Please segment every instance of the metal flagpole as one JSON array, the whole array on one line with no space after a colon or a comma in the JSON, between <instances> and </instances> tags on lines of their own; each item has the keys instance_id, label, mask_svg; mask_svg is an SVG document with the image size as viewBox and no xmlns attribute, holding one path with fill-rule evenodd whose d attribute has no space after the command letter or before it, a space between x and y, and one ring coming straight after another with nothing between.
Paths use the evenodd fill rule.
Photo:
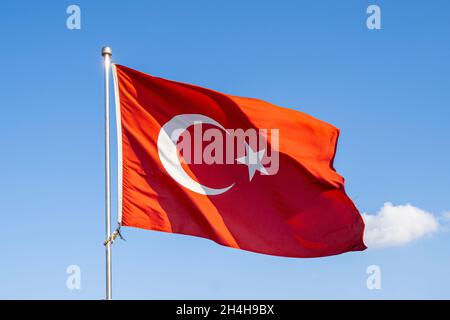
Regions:
<instances>
[{"instance_id":1,"label":"metal flagpole","mask_svg":"<svg viewBox=\"0 0 450 320\"><path fill-rule=\"evenodd\" d=\"M111 218L110 195L110 141L109 128L110 124L109 117L109 78L111 62L112 51L110 47L102 47L102 55L104 59L105 97L105 198L106 204L105 208L106 232L106 239L105 243L106 253L106 300L112 300L111 272Z\"/></svg>"}]
</instances>

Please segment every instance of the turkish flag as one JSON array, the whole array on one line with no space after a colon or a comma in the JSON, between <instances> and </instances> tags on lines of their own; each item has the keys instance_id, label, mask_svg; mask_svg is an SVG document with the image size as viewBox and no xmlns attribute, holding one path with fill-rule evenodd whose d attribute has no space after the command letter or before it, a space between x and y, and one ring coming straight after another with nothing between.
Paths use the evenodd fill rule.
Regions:
<instances>
[{"instance_id":1,"label":"turkish flag","mask_svg":"<svg viewBox=\"0 0 450 320\"><path fill-rule=\"evenodd\" d=\"M332 168L339 131L333 126L301 112L279 107L262 100L232 96L204 88L151 76L120 65L113 65L115 83L119 141L119 221L120 225L208 238L222 245L265 254L292 257L318 257L366 249L363 240L364 224L359 212L344 190L344 179Z\"/></svg>"}]
</instances>

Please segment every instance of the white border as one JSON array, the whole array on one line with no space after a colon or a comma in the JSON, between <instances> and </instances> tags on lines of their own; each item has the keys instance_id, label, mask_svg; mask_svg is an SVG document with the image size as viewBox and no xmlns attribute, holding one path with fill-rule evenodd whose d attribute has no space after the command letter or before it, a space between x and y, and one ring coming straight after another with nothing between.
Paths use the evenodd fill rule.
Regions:
<instances>
[{"instance_id":1,"label":"white border","mask_svg":"<svg viewBox=\"0 0 450 320\"><path fill-rule=\"evenodd\" d=\"M123 187L122 182L123 176L122 172L123 168L122 147L122 137L121 114L121 108L119 92L118 87L118 81L116 67L114 63L112 65L112 70L114 86L114 94L116 117L116 122L117 144L117 177L118 181L117 198L118 222L120 226L122 223L122 189Z\"/></svg>"}]
</instances>

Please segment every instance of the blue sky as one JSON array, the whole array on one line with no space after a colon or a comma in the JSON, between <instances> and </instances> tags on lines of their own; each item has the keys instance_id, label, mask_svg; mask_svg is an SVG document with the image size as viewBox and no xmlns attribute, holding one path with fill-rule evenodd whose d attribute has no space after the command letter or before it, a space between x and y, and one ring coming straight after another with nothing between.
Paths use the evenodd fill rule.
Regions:
<instances>
[{"instance_id":1,"label":"blue sky","mask_svg":"<svg viewBox=\"0 0 450 320\"><path fill-rule=\"evenodd\" d=\"M0 129L1 154L0 211L3 223L0 232L0 298L102 299L104 295L104 230L103 87L101 47L106 44L112 47L114 61L154 75L207 87L230 94L255 97L311 114L340 128L341 134L335 166L346 179L346 190L361 211L376 214L388 200L395 205L410 203L441 218L443 212L450 210L449 129L450 25L448 1L249 1L203 1L50 1L10 1L3 3L0 12L1 61L0 90L2 122ZM124 228L126 242L118 241L113 246L113 273L114 297L125 299L268 298L305 299L314 298L335 299L450 298L450 235L442 225L438 231L404 245L317 259L295 259L267 256L226 248L204 239ZM380 5L382 13L382 30L366 29L366 9L369 4ZM375 264L382 269L382 290L368 290L366 268ZM81 30L68 30L66 9L72 3L81 7ZM81 267L81 290L68 290L66 269L70 264Z\"/></svg>"}]
</instances>

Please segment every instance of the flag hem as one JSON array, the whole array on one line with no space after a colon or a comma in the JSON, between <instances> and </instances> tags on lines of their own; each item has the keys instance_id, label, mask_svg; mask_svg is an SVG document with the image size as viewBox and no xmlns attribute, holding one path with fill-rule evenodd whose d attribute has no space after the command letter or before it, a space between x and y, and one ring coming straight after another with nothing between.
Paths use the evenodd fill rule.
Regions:
<instances>
[{"instance_id":1,"label":"flag hem","mask_svg":"<svg viewBox=\"0 0 450 320\"><path fill-rule=\"evenodd\" d=\"M115 64L112 64L112 69L114 88L115 113L116 117L116 123L117 145L117 180L118 184L117 195L117 206L118 214L117 218L120 226L122 223L122 183L123 171L122 163L123 165L122 148L122 133L120 103L120 99L118 87L118 81L116 68Z\"/></svg>"}]
</instances>

